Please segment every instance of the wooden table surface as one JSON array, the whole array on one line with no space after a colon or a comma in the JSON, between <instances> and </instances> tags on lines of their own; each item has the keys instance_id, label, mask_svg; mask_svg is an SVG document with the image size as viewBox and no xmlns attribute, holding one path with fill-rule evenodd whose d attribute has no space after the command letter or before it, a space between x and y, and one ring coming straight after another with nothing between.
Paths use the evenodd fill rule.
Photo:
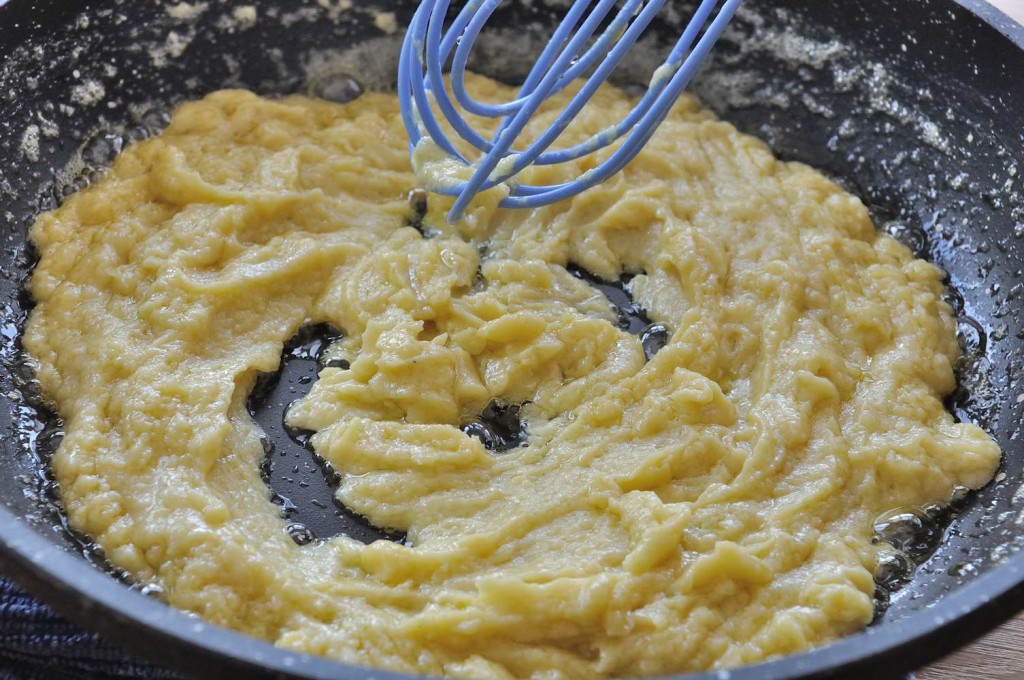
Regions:
<instances>
[{"instance_id":1,"label":"wooden table surface","mask_svg":"<svg viewBox=\"0 0 1024 680\"><path fill-rule=\"evenodd\" d=\"M1024 678L1024 612L975 643L956 652L937 663L918 672L917 680L1007 680ZM1024 0L990 0L988 1L1024 25Z\"/></svg>"},{"instance_id":2,"label":"wooden table surface","mask_svg":"<svg viewBox=\"0 0 1024 680\"><path fill-rule=\"evenodd\" d=\"M1024 0L988 0L994 5L999 8L1007 14L1024 24Z\"/></svg>"},{"instance_id":3,"label":"wooden table surface","mask_svg":"<svg viewBox=\"0 0 1024 680\"><path fill-rule=\"evenodd\" d=\"M939 662L918 672L916 680L1007 680L1024 678L1024 614L1018 616L975 643L958 651Z\"/></svg>"}]
</instances>

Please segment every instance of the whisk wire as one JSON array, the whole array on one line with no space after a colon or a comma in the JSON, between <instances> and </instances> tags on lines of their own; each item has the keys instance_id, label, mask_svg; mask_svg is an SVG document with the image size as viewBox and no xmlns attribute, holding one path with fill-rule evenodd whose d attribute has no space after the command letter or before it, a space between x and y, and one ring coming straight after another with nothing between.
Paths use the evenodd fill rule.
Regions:
<instances>
[{"instance_id":1,"label":"whisk wire","mask_svg":"<svg viewBox=\"0 0 1024 680\"><path fill-rule=\"evenodd\" d=\"M413 43L410 49L406 51L404 43L400 56L399 69L403 71L403 62L405 62L405 77L409 79L409 83L402 83L403 77L399 81L399 93L400 105L411 143L415 146L426 134L444 151L465 164L470 163L451 143L432 114L426 83L423 75L425 67L424 60L424 50L430 4L424 1L413 16L405 43ZM442 106L446 96L441 87L441 96L434 99ZM463 130L457 130L458 134L463 134Z\"/></svg>"},{"instance_id":2,"label":"whisk wire","mask_svg":"<svg viewBox=\"0 0 1024 680\"><path fill-rule=\"evenodd\" d=\"M457 221L476 194L508 181L511 193L500 202L503 207L532 208L573 196L619 172L645 145L706 58L743 0L702 0L663 64L654 72L646 92L622 120L581 143L553 151L548 150L584 108L664 6L665 0L626 0L597 38L593 37L620 0L575 0L523 81L516 99L496 105L473 100L465 86L465 71L473 44L502 0L470 0L457 15L446 33L443 26L451 0L423 0L414 16L404 42L399 63L399 94L403 118L413 149L426 136L454 160L472 168L469 180L440 182L429 190L456 197L448 218ZM601 163L574 180L552 185L514 184L514 177L530 165L551 165L575 160L620 141L620 145ZM588 77L552 123L523 150L515 149L515 142L546 100L589 71ZM459 137L484 154L474 163L464 156L446 135L433 112L435 106ZM472 129L455 104L465 112L501 120L490 140ZM449 80L454 100L446 88L442 70L450 58L452 64Z\"/></svg>"},{"instance_id":3,"label":"whisk wire","mask_svg":"<svg viewBox=\"0 0 1024 680\"><path fill-rule=\"evenodd\" d=\"M536 194L527 192L507 197L503 203L503 207L524 208L534 208L573 196L584 190L604 181L621 170L632 159L647 142L667 115L675 101L689 83L724 29L733 14L724 15L724 8L715 19L688 57L673 75L668 85L657 97L650 110L641 119L627 138L604 163L573 181L545 187ZM733 10L743 0L732 0Z\"/></svg>"},{"instance_id":4,"label":"whisk wire","mask_svg":"<svg viewBox=\"0 0 1024 680\"><path fill-rule=\"evenodd\" d=\"M521 96L512 101L497 105L480 103L472 98L466 90L464 77L470 51L487 19L471 21L458 44L452 66L451 77L452 87L458 101L468 112L487 117L496 117L510 114L520 107L525 99ZM591 5L590 0L574 2L558 26L528 74L519 90L528 92L536 86L536 80L544 73L538 66L542 64L550 64L560 52L584 13Z\"/></svg>"},{"instance_id":5,"label":"whisk wire","mask_svg":"<svg viewBox=\"0 0 1024 680\"><path fill-rule=\"evenodd\" d=\"M618 0L599 0L598 4L557 56L552 66L544 71L538 84L529 93L519 110L513 114L502 119L492 139L492 147L477 164L472 174L450 210L460 215L475 195L480 191L495 169L505 158L529 121L549 97L549 92L610 11ZM627 0L627 4L636 4L640 0ZM534 67L536 71L542 64L538 61ZM567 116L565 111L560 118ZM527 91L525 87L520 92Z\"/></svg>"},{"instance_id":6,"label":"whisk wire","mask_svg":"<svg viewBox=\"0 0 1024 680\"><path fill-rule=\"evenodd\" d=\"M529 165L550 165L576 159L614 142L617 137L610 137L600 134L583 143L573 147L574 151L561 150L553 152L546 151L579 114L632 46L630 40L643 31L661 8L666 0L656 0L647 5L633 23L621 35L621 39L612 46L606 57L557 118L529 147L517 155L509 170L485 183L483 187L488 188L506 180ZM620 27L613 24L594 48L609 46ZM639 6L639 1L628 4L620 14L624 14L631 6Z\"/></svg>"}]
</instances>

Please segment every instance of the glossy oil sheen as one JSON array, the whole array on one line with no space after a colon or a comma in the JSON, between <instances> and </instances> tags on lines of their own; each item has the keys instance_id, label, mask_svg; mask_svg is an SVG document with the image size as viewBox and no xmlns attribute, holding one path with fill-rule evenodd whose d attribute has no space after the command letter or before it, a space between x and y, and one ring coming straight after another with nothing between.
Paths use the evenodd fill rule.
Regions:
<instances>
[{"instance_id":1,"label":"glossy oil sheen","mask_svg":"<svg viewBox=\"0 0 1024 680\"><path fill-rule=\"evenodd\" d=\"M997 438L1006 455L998 481L966 499L937 546L895 593L875 629L911 617L958 587L996 569L1024 544L1024 493L1018 488L1024 460L1021 436L1024 335L1020 310L1024 303L1024 207L1021 200L1024 148L1019 102L1024 100L1024 53L998 32L949 0L852 1L841 9L811 0L749 1L754 13L740 19L695 89L734 124L766 140L784 158L804 161L827 171L870 204L878 225L948 271L965 355L959 370L961 387L949 402L956 416L979 423ZM16 338L30 302L18 293L33 260L24 235L38 210L51 208L90 175L63 170L84 144L87 164L105 158L118 141L134 139L174 103L224 86L245 86L266 94L312 90L325 72L337 79L372 60L317 61L320 54L368 38L387 41L368 16L354 13L336 24L323 14L289 23L279 18L300 8L299 2L260 3L261 12L279 9L278 17L232 33L214 28L217 18L239 3L225 3L190 27L171 19L155 3L73 3L13 0L0 13L0 205L0 308L3 318L0 328L2 461L0 492L6 505L55 544L79 554L83 547L63 529L45 485L45 452L59 437L55 422L44 417L18 387L20 359ZM857 659L863 669L885 660L887 671L948 652L946 642ZM536 2L531 9L504 6L496 24L540 32L549 24L547 10ZM88 77L102 81L107 96L100 106L71 107L71 92ZM164 46L171 31L191 37L183 54L158 68L146 46ZM26 159L22 148L26 129L34 124L45 134L55 122L55 135L42 134L38 160ZM796 53L757 46L756 35L771 34L780 46L789 35L806 41ZM943 143L926 143L921 118L941 126ZM849 52L817 62L816 57L835 40L849 47ZM514 77L516 64L493 62L493 75ZM406 20L413 5L397 4L398 23ZM873 70L872 65L883 65L891 79L876 78ZM118 65L116 74L106 76L108 63ZM783 660L780 673L797 672ZM311 65L325 63L312 79ZM724 88L721 73L735 79Z\"/></svg>"}]
</instances>

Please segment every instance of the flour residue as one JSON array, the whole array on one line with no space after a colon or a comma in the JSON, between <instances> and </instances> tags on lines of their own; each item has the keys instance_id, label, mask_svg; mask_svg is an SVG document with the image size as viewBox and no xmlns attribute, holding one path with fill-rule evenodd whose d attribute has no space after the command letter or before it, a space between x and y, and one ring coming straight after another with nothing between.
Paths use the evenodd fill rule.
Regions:
<instances>
[{"instance_id":1,"label":"flour residue","mask_svg":"<svg viewBox=\"0 0 1024 680\"><path fill-rule=\"evenodd\" d=\"M40 157L40 129L38 125L33 124L28 126L23 133L19 147L22 154L29 162L37 162Z\"/></svg>"},{"instance_id":2,"label":"flour residue","mask_svg":"<svg viewBox=\"0 0 1024 680\"><path fill-rule=\"evenodd\" d=\"M153 65L158 68L164 68L172 61L180 57L185 51L195 37L195 29L191 28L185 33L180 33L173 30L168 33L163 45L158 46L150 49L150 55Z\"/></svg>"},{"instance_id":3,"label":"flour residue","mask_svg":"<svg viewBox=\"0 0 1024 680\"><path fill-rule=\"evenodd\" d=\"M175 19L187 21L191 21L197 18L208 9L208 3L204 2L189 3L187 2L180 2L180 3L169 5L165 7L166 14Z\"/></svg>"},{"instance_id":4,"label":"flour residue","mask_svg":"<svg viewBox=\"0 0 1024 680\"><path fill-rule=\"evenodd\" d=\"M245 31L255 26L257 19L257 8L253 5L245 5L237 7L233 10L232 15L236 23L238 30Z\"/></svg>"},{"instance_id":5,"label":"flour residue","mask_svg":"<svg viewBox=\"0 0 1024 680\"><path fill-rule=\"evenodd\" d=\"M101 101L105 95L105 88L103 84L96 80L90 79L72 87L71 98L72 103L82 107L89 107L94 105Z\"/></svg>"},{"instance_id":6,"label":"flour residue","mask_svg":"<svg viewBox=\"0 0 1024 680\"><path fill-rule=\"evenodd\" d=\"M390 35L396 33L398 29L397 21L394 12L378 12L373 15L373 18L375 26L386 34Z\"/></svg>"}]
</instances>

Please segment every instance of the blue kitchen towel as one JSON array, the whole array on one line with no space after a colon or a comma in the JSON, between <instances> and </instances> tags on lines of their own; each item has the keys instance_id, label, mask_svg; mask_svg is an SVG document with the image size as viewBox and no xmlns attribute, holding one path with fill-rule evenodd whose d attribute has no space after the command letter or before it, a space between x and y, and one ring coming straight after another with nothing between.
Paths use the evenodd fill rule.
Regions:
<instances>
[{"instance_id":1,"label":"blue kitchen towel","mask_svg":"<svg viewBox=\"0 0 1024 680\"><path fill-rule=\"evenodd\" d=\"M177 680L184 678L182 674L135 658L121 648L106 642L97 634L85 631L57 615L45 605L27 595L8 580L0 577L0 680L99 680L133 678Z\"/></svg>"}]
</instances>

